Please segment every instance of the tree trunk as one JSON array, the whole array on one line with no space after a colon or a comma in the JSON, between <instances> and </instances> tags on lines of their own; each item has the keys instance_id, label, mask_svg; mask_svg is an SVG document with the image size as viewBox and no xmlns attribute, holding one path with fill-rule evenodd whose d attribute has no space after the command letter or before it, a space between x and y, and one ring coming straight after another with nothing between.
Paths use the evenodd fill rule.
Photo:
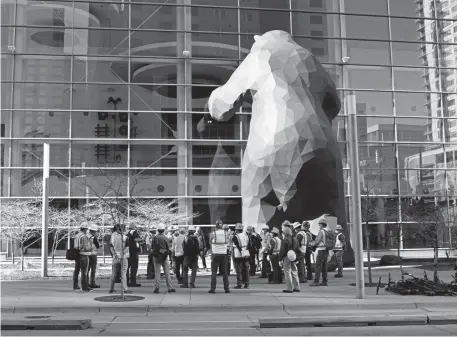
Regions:
<instances>
[{"instance_id":1,"label":"tree trunk","mask_svg":"<svg viewBox=\"0 0 457 337\"><path fill-rule=\"evenodd\" d=\"M435 246L434 249L434 280L435 282L439 282L438 269L438 256L439 252L438 247Z\"/></svg>"},{"instance_id":2,"label":"tree trunk","mask_svg":"<svg viewBox=\"0 0 457 337\"><path fill-rule=\"evenodd\" d=\"M368 221L366 224L366 233L367 251L367 255L368 273L369 284L371 287L372 283L372 278L371 261L370 242L370 240L368 228Z\"/></svg>"},{"instance_id":3,"label":"tree trunk","mask_svg":"<svg viewBox=\"0 0 457 337\"><path fill-rule=\"evenodd\" d=\"M24 250L22 246L20 247L21 249L21 261L20 263L21 267L21 271L24 271L24 265L25 263Z\"/></svg>"}]
</instances>

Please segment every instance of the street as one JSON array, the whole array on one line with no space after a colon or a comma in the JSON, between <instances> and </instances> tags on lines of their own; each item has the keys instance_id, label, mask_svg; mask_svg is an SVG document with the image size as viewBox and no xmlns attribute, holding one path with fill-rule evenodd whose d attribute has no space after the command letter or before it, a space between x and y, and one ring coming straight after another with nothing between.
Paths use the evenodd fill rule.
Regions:
<instances>
[{"instance_id":1,"label":"street","mask_svg":"<svg viewBox=\"0 0 457 337\"><path fill-rule=\"evenodd\" d=\"M93 321L93 328L79 331L55 331L50 330L36 331L2 331L2 336L133 336L261 336L356 336L361 335L370 336L455 336L457 332L457 325L441 325L437 326L425 325L412 326L362 327L334 327L259 329L258 324L258 317L285 316L289 315L281 311L261 312L217 311L217 312L198 311L190 313L162 313L134 314L122 316L94 315L90 317ZM293 315L299 315L298 311Z\"/></svg>"}]
</instances>

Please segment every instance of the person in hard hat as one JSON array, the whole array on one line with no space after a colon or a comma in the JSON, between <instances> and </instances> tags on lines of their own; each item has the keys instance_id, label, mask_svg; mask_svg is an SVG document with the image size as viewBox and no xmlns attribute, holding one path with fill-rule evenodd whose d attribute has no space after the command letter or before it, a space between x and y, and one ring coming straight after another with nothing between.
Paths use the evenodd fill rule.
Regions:
<instances>
[{"instance_id":1,"label":"person in hard hat","mask_svg":"<svg viewBox=\"0 0 457 337\"><path fill-rule=\"evenodd\" d=\"M80 227L80 231L76 235L74 239L74 248L79 252L79 256L75 260L75 267L73 275L73 290L78 290L82 289L78 285L78 277L81 272L81 285L83 291L90 291L88 283L87 276L89 264L89 260L88 255L82 255L81 252L90 252L91 250L88 237L86 233L90 225L86 222L83 222Z\"/></svg>"},{"instance_id":2,"label":"person in hard hat","mask_svg":"<svg viewBox=\"0 0 457 337\"><path fill-rule=\"evenodd\" d=\"M147 275L147 279L154 279L155 277L155 272L153 259L152 250L152 243L156 234L156 226L152 226L150 231L147 236L146 241L146 242L148 253Z\"/></svg>"},{"instance_id":3,"label":"person in hard hat","mask_svg":"<svg viewBox=\"0 0 457 337\"><path fill-rule=\"evenodd\" d=\"M299 292L300 290L297 267L296 262L296 256L298 248L298 243L297 238L293 236L293 232L291 228L286 225L283 230L283 234L284 238L282 241L281 248L279 255L280 259L283 263L284 273L287 288L282 292L287 293Z\"/></svg>"},{"instance_id":4,"label":"person in hard hat","mask_svg":"<svg viewBox=\"0 0 457 337\"><path fill-rule=\"evenodd\" d=\"M160 275L161 269L162 267L164 272L167 288L169 293L177 291L173 288L170 274L170 270L169 257L171 250L171 245L169 240L164 234L166 229L165 224L161 223L157 228L158 234L154 237L153 246L153 257L155 272L155 286L154 293L159 293L160 283Z\"/></svg>"},{"instance_id":5,"label":"person in hard hat","mask_svg":"<svg viewBox=\"0 0 457 337\"><path fill-rule=\"evenodd\" d=\"M233 234L228 224L224 224L223 227L223 229L228 237L227 250L227 273L229 277L231 273L231 269L232 249L233 245L232 242L232 238Z\"/></svg>"},{"instance_id":6,"label":"person in hard hat","mask_svg":"<svg viewBox=\"0 0 457 337\"><path fill-rule=\"evenodd\" d=\"M140 245L139 247L140 237L138 231L134 225L129 224L127 230L127 234L129 245L129 253L127 273L127 282L129 287L139 287L142 285L137 282L137 276L139 261Z\"/></svg>"},{"instance_id":7,"label":"person in hard hat","mask_svg":"<svg viewBox=\"0 0 457 337\"><path fill-rule=\"evenodd\" d=\"M199 240L200 246L201 252L200 250L200 255L199 255L202 261L202 265L204 270L207 270L206 256L207 254L208 248L205 236L201 228L197 226L196 230L196 234Z\"/></svg>"},{"instance_id":8,"label":"person in hard hat","mask_svg":"<svg viewBox=\"0 0 457 337\"><path fill-rule=\"evenodd\" d=\"M259 234L255 232L255 231L254 227L249 225L246 229L246 232L248 236L249 240L249 250L250 258L249 256L250 272L250 276L255 276L256 274L257 267L256 260L256 256L258 260L258 256L259 252L261 245L262 240Z\"/></svg>"},{"instance_id":9,"label":"person in hard hat","mask_svg":"<svg viewBox=\"0 0 457 337\"><path fill-rule=\"evenodd\" d=\"M209 293L214 294L215 292L217 281L217 273L218 269L221 270L223 279L225 293L230 293L229 286L228 276L227 271L227 246L229 239L227 233L223 230L221 221L217 221L215 228L215 232L211 233L210 240L212 253L211 258L211 283Z\"/></svg>"},{"instance_id":10,"label":"person in hard hat","mask_svg":"<svg viewBox=\"0 0 457 337\"><path fill-rule=\"evenodd\" d=\"M128 239L126 235L124 235L122 226L118 224L114 225L114 230L111 236L109 245L111 253L113 257L112 264L112 272L110 280L110 288L109 293L114 293L115 280L117 276L119 269L120 271L121 283L124 293L131 293L132 291L128 289L127 280L126 274L127 274L129 251L128 243Z\"/></svg>"},{"instance_id":11,"label":"person in hard hat","mask_svg":"<svg viewBox=\"0 0 457 337\"><path fill-rule=\"evenodd\" d=\"M261 249L260 253L262 256L262 267L261 274L260 278L268 278L271 272L271 265L269 260L268 262L268 249L269 243L271 239L270 228L265 224L262 225L260 236L261 238Z\"/></svg>"},{"instance_id":12,"label":"person in hard hat","mask_svg":"<svg viewBox=\"0 0 457 337\"><path fill-rule=\"evenodd\" d=\"M335 244L334 249L333 249L336 260L337 268L337 274L335 274L336 279L337 278L342 278L343 276L343 259L344 251L346 248L346 241L345 237L342 232L343 232L343 229L341 225L337 225L336 227L336 231Z\"/></svg>"},{"instance_id":13,"label":"person in hard hat","mask_svg":"<svg viewBox=\"0 0 457 337\"><path fill-rule=\"evenodd\" d=\"M98 250L100 246L97 238L97 234L99 229L96 224L92 223L88 229L89 233L88 238L89 236L89 241L91 245L91 253L89 256L89 268L88 272L89 278L89 287L93 289L100 288L100 285L96 285L95 278L97 266L97 260Z\"/></svg>"},{"instance_id":14,"label":"person in hard hat","mask_svg":"<svg viewBox=\"0 0 457 337\"><path fill-rule=\"evenodd\" d=\"M182 228L175 232L175 237L174 237L172 245L172 253L174 258L175 272L176 277L178 281L178 284L182 284L182 275L181 270L183 267L184 260L184 256L183 245L185 237L185 230L186 229Z\"/></svg>"},{"instance_id":15,"label":"person in hard hat","mask_svg":"<svg viewBox=\"0 0 457 337\"><path fill-rule=\"evenodd\" d=\"M282 273L280 265L280 257L279 257L281 246L281 242L280 233L278 228L273 228L271 231L271 238L268 247L267 252L270 256L272 271L272 273L270 274L268 282L276 284L282 283Z\"/></svg>"},{"instance_id":16,"label":"person in hard hat","mask_svg":"<svg viewBox=\"0 0 457 337\"><path fill-rule=\"evenodd\" d=\"M303 221L302 225L303 231L305 234L305 239L306 250L304 260L305 260L306 270L306 279L309 280L313 280L312 271L311 256L313 252L313 248L310 243L314 240L312 233L310 231L310 223L307 221Z\"/></svg>"},{"instance_id":17,"label":"person in hard hat","mask_svg":"<svg viewBox=\"0 0 457 337\"><path fill-rule=\"evenodd\" d=\"M319 223L319 231L317 236L315 240L310 244L316 247L317 255L315 265L315 275L314 282L309 285L312 286L327 286L327 263L329 252L326 245L326 239L328 235L327 225L327 221L324 219L320 219L318 225ZM322 273L322 283L319 283L320 277Z\"/></svg>"},{"instance_id":18,"label":"person in hard hat","mask_svg":"<svg viewBox=\"0 0 457 337\"><path fill-rule=\"evenodd\" d=\"M181 288L195 288L195 284L196 276L198 268L198 259L200 252L200 246L198 238L195 233L196 231L195 227L192 225L188 227L188 232L184 239L183 244L183 251L184 257L183 268L183 272ZM189 267L191 270L191 274L190 283L188 278L189 271Z\"/></svg>"},{"instance_id":19,"label":"person in hard hat","mask_svg":"<svg viewBox=\"0 0 457 337\"><path fill-rule=\"evenodd\" d=\"M249 246L249 239L247 234L243 232L243 226L241 223L237 223L235 227L235 234L233 237L233 256L235 268L237 276L237 285L233 288L238 289L242 289L242 283L244 283L244 288L247 289L249 288Z\"/></svg>"},{"instance_id":20,"label":"person in hard hat","mask_svg":"<svg viewBox=\"0 0 457 337\"><path fill-rule=\"evenodd\" d=\"M227 248L227 275L231 276L230 275L231 263L231 244L232 246L231 240L231 236L230 229L228 224L222 224L222 222L221 220L220 222L222 225L222 228L226 234L228 239ZM222 276L223 274L221 269L219 269L217 276Z\"/></svg>"},{"instance_id":21,"label":"person in hard hat","mask_svg":"<svg viewBox=\"0 0 457 337\"><path fill-rule=\"evenodd\" d=\"M305 256L307 248L306 238L306 234L303 230L303 227L301 223L295 221L294 225L294 229L298 243L297 260L297 266L299 282L302 283L306 283L307 281L305 270Z\"/></svg>"}]
</instances>

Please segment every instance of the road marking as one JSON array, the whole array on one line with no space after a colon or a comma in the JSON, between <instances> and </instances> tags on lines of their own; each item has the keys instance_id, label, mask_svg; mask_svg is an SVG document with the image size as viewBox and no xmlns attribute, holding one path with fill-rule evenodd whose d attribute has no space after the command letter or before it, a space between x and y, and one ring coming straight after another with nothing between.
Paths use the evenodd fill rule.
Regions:
<instances>
[{"instance_id":1,"label":"road marking","mask_svg":"<svg viewBox=\"0 0 457 337\"><path fill-rule=\"evenodd\" d=\"M138 322L134 322L130 321L126 322L113 321L112 324L184 324L211 323L251 323L251 321L249 320L245 320L243 321L188 321L170 322L156 321Z\"/></svg>"},{"instance_id":2,"label":"road marking","mask_svg":"<svg viewBox=\"0 0 457 337\"><path fill-rule=\"evenodd\" d=\"M216 330L220 331L222 329L218 327L219 328L199 328L191 329L187 328L181 329L145 329L147 328L141 329L134 329L136 328L128 329L116 329L116 331L197 331L212 330ZM223 330L248 330L257 329L257 327L246 327L242 328L223 328ZM109 328L104 332L109 332Z\"/></svg>"}]
</instances>

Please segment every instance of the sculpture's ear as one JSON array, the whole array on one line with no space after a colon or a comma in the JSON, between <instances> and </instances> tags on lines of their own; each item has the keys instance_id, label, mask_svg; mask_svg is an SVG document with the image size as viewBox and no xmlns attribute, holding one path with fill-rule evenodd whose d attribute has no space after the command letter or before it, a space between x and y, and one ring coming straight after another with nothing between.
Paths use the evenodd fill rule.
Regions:
<instances>
[{"instance_id":1,"label":"sculpture's ear","mask_svg":"<svg viewBox=\"0 0 457 337\"><path fill-rule=\"evenodd\" d=\"M254 35L254 39L256 43L260 38L260 35Z\"/></svg>"}]
</instances>

